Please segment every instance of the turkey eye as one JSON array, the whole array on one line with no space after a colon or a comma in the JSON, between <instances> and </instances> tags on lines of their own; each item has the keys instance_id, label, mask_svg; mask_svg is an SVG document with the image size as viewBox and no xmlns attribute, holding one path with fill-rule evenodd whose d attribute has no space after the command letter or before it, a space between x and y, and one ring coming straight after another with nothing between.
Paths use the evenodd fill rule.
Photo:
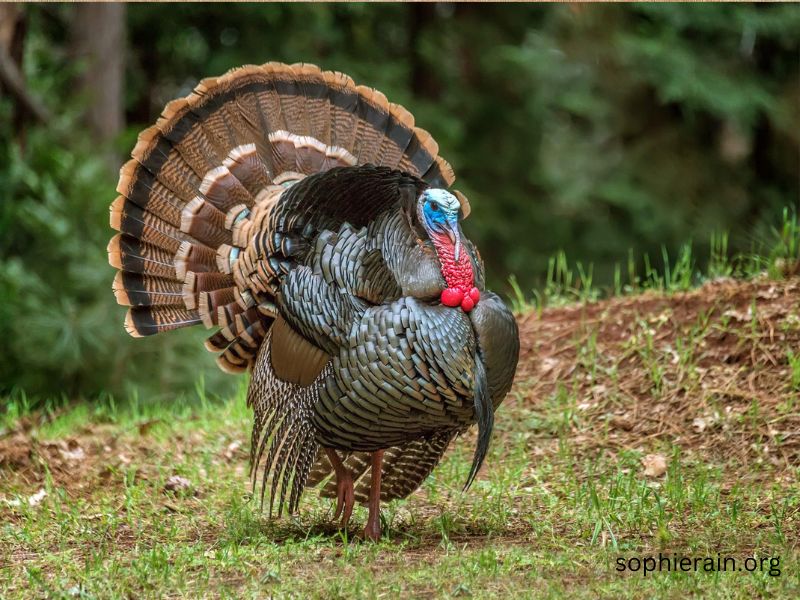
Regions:
<instances>
[{"instance_id":1,"label":"turkey eye","mask_svg":"<svg viewBox=\"0 0 800 600\"><path fill-rule=\"evenodd\" d=\"M429 205L432 211L437 212L441 209L440 208L438 204L434 203L429 203Z\"/></svg>"}]
</instances>

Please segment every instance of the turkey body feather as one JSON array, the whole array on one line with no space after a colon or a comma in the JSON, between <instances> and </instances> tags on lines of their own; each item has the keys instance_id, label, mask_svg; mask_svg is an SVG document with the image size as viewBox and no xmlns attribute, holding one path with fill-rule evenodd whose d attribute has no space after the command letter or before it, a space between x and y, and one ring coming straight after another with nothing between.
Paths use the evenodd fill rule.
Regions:
<instances>
[{"instance_id":1,"label":"turkey body feather","mask_svg":"<svg viewBox=\"0 0 800 600\"><path fill-rule=\"evenodd\" d=\"M169 103L156 124L141 133L131 160L122 167L117 198L111 206L111 226L119 232L109 243L109 262L119 270L112 287L119 303L130 307L124 324L131 335L144 336L201 323L217 330L205 344L225 371L252 371L247 403L255 409L250 461L255 486L261 469L262 498L269 492L270 508L295 510L305 487L318 485L335 470L338 481L354 481L351 499L370 502L370 521L378 501L408 496L429 475L453 438L476 422L480 430L470 481L474 478L487 451L495 410L511 387L519 350L516 322L498 297L484 289L482 261L473 245L462 236L458 222L470 213L465 197L442 191L455 179L431 135L415 126L412 115L374 90L356 85L344 74L321 71L312 65L247 66L201 82L189 97ZM322 495L342 497L341 485L331 482L323 486ZM381 468L380 489L371 491L372 470Z\"/></svg>"}]
</instances>

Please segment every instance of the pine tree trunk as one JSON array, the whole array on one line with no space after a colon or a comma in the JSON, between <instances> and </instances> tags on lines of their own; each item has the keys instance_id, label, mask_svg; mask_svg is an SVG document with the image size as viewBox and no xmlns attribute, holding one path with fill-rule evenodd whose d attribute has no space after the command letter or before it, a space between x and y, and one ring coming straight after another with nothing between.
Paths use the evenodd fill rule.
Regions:
<instances>
[{"instance_id":1,"label":"pine tree trunk","mask_svg":"<svg viewBox=\"0 0 800 600\"><path fill-rule=\"evenodd\" d=\"M71 33L72 55L85 66L78 80L79 91L86 101L84 121L94 139L98 142L110 166L116 168L120 160L111 144L124 127L124 96L125 14L126 6L120 3L75 4Z\"/></svg>"}]
</instances>

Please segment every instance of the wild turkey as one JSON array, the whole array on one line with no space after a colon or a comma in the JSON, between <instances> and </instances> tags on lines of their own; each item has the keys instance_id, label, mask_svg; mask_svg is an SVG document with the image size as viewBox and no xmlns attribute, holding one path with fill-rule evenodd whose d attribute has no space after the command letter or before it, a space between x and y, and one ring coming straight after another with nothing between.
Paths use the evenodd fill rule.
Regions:
<instances>
[{"instance_id":1,"label":"wild turkey","mask_svg":"<svg viewBox=\"0 0 800 600\"><path fill-rule=\"evenodd\" d=\"M121 168L117 199L111 205L111 226L119 232L108 245L110 264L119 270L112 286L119 303L130 307L124 325L132 336L145 336L196 324L219 329L205 343L226 372L253 371L247 398L255 413L251 444L251 473L254 487L263 463L261 499L269 486L270 509L296 511L304 487L317 486L334 471L336 477L323 487L322 496L337 498L336 514L347 525L355 500L369 503L366 537L379 539L379 501L406 497L424 482L453 438L477 422L478 440L466 490L485 458L493 423L493 413L511 387L519 350L517 324L498 296L484 290L484 268L476 249L461 233L459 221L470 213L465 196L445 191L455 177L429 133L414 126L413 116L374 89L355 85L349 77L312 66L273 64L238 68L220 77L202 80L190 96L168 103L156 124L140 133L130 161Z\"/></svg>"}]
</instances>

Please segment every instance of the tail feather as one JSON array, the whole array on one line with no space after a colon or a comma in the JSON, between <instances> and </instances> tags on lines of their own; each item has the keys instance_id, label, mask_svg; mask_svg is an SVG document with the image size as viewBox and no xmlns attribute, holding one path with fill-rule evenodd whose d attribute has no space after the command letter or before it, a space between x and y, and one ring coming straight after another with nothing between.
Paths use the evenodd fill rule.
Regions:
<instances>
[{"instance_id":1,"label":"tail feather","mask_svg":"<svg viewBox=\"0 0 800 600\"><path fill-rule=\"evenodd\" d=\"M216 248L224 244L232 244L232 232L225 228L226 214L222 212L210 202L207 202L198 196L186 204L182 211L181 218L181 231L187 234L192 238L212 248Z\"/></svg>"},{"instance_id":2,"label":"tail feather","mask_svg":"<svg viewBox=\"0 0 800 600\"><path fill-rule=\"evenodd\" d=\"M267 188L271 180L266 166L257 154L256 144L250 143L237 146L230 151L223 164L241 183L254 199L261 189Z\"/></svg>"},{"instance_id":3,"label":"tail feather","mask_svg":"<svg viewBox=\"0 0 800 600\"><path fill-rule=\"evenodd\" d=\"M295 71L300 73L300 83L302 94L305 98L309 125L309 131L308 136L326 145L331 145L331 129L330 106L328 99L330 91L326 85L323 72L316 66L307 64L295 65Z\"/></svg>"},{"instance_id":4,"label":"tail feather","mask_svg":"<svg viewBox=\"0 0 800 600\"><path fill-rule=\"evenodd\" d=\"M125 323L126 330L132 337L141 337L201 323L201 319L196 311L191 311L169 306L158 306L154 307L134 307L129 310Z\"/></svg>"},{"instance_id":5,"label":"tail feather","mask_svg":"<svg viewBox=\"0 0 800 600\"><path fill-rule=\"evenodd\" d=\"M378 165L393 168L399 168L402 159L414 135L415 127L415 121L413 115L401 105L390 103L389 110L392 118L387 125L387 133L381 145L380 152L381 160Z\"/></svg>"},{"instance_id":6,"label":"tail feather","mask_svg":"<svg viewBox=\"0 0 800 600\"><path fill-rule=\"evenodd\" d=\"M156 179L153 174L139 164L137 160L133 159L124 164L120 171L120 178L116 190L120 194L124 196L133 203L146 210L156 217L175 227L180 228L180 215L185 202L179 198L175 194Z\"/></svg>"},{"instance_id":7,"label":"tail feather","mask_svg":"<svg viewBox=\"0 0 800 600\"><path fill-rule=\"evenodd\" d=\"M183 287L180 283L173 280L123 271L119 271L116 275L112 287L118 303L125 306L183 306Z\"/></svg>"},{"instance_id":8,"label":"tail feather","mask_svg":"<svg viewBox=\"0 0 800 600\"><path fill-rule=\"evenodd\" d=\"M125 234L118 234L111 239L108 246L109 263L117 269L130 273L147 274L158 277L175 280L179 280L173 260L173 256L168 251Z\"/></svg>"},{"instance_id":9,"label":"tail feather","mask_svg":"<svg viewBox=\"0 0 800 600\"><path fill-rule=\"evenodd\" d=\"M177 251L182 242L192 240L189 236L170 224L130 201L123 196L119 196L110 207L110 224L113 229L173 253Z\"/></svg>"},{"instance_id":10,"label":"tail feather","mask_svg":"<svg viewBox=\"0 0 800 600\"><path fill-rule=\"evenodd\" d=\"M216 272L217 256L213 249L200 243L194 243L186 241L181 243L177 251L172 259L176 275L180 281L184 281L188 272Z\"/></svg>"},{"instance_id":11,"label":"tail feather","mask_svg":"<svg viewBox=\"0 0 800 600\"><path fill-rule=\"evenodd\" d=\"M331 125L331 146L345 149L349 151L354 147L357 131L357 124L358 118L356 110L358 103L358 95L353 93L356 87L354 81L347 75L337 72L327 72L322 74L328 89L328 96Z\"/></svg>"},{"instance_id":12,"label":"tail feather","mask_svg":"<svg viewBox=\"0 0 800 600\"><path fill-rule=\"evenodd\" d=\"M358 120L355 144L351 151L357 159L358 164L375 163L378 158L382 140L385 138L387 128L390 118L388 101L386 96L376 90L362 86L357 87L359 99L358 114L364 116Z\"/></svg>"},{"instance_id":13,"label":"tail feather","mask_svg":"<svg viewBox=\"0 0 800 600\"><path fill-rule=\"evenodd\" d=\"M209 291L232 287L236 284L231 274L199 272L188 271L186 275L182 288L183 298L187 308L192 309L196 309L199 296L205 291Z\"/></svg>"},{"instance_id":14,"label":"tail feather","mask_svg":"<svg viewBox=\"0 0 800 600\"><path fill-rule=\"evenodd\" d=\"M197 309L204 324L210 328L216 325L220 324L220 314L219 309L236 304L234 292L234 288L230 287L215 290L199 292L198 309ZM228 314L223 311L222 315L226 316ZM231 308L236 309L233 305Z\"/></svg>"}]
</instances>

